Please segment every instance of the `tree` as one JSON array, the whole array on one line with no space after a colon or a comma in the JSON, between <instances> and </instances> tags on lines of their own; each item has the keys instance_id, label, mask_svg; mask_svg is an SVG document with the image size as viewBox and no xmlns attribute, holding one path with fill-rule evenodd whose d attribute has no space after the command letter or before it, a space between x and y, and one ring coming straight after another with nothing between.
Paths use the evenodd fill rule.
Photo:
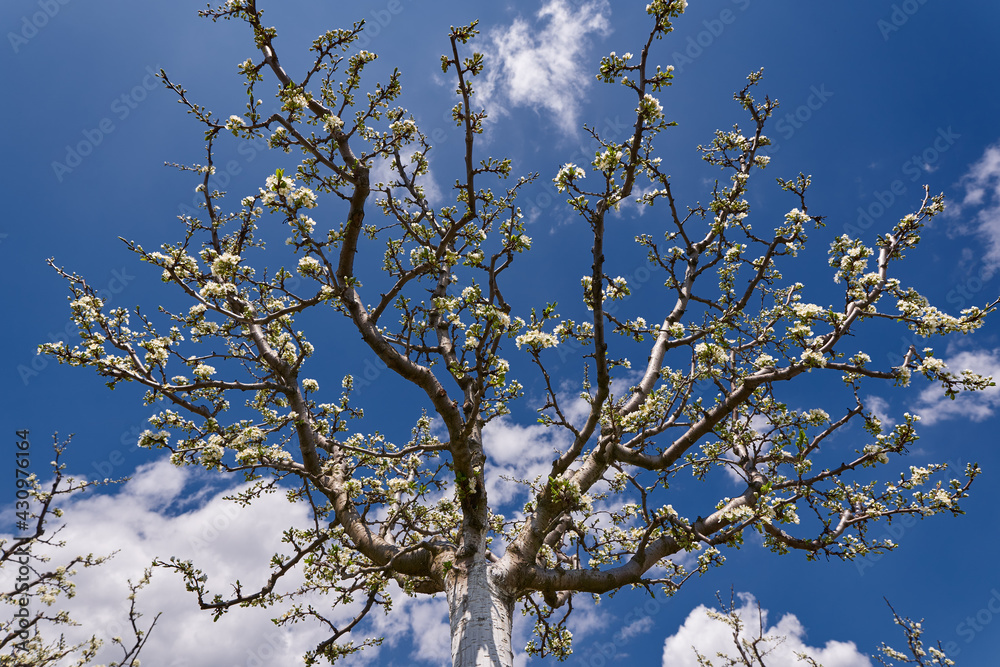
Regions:
<instances>
[{"instance_id":1,"label":"tree","mask_svg":"<svg viewBox=\"0 0 1000 667\"><path fill-rule=\"evenodd\" d=\"M925 649L921 638L923 633L921 622L914 621L907 617L901 617L887 600L886 602L893 614L895 624L901 627L907 642L906 648L910 655L908 655L883 643L879 650L883 654L877 658L884 667L895 667L896 663L891 661L897 660L902 664L912 664L924 667L953 665L956 663L947 657L939 641L936 647L931 646Z\"/></svg>"},{"instance_id":2,"label":"tree","mask_svg":"<svg viewBox=\"0 0 1000 667\"><path fill-rule=\"evenodd\" d=\"M146 404L165 402L139 444L169 452L173 463L244 475L256 484L236 499L244 504L279 488L314 511L313 527L288 529L269 580L252 590L237 582L230 596L213 593L196 564L171 558L158 563L180 573L202 608L221 616L235 606L275 606L282 624L313 619L331 632L307 657L308 665L361 650L378 639L352 639L351 633L371 610L391 605L391 581L409 595L447 595L455 665L512 663L511 618L518 601L536 618L531 653L564 657L572 650L566 623L575 595L612 593L628 585L671 595L692 576L714 567L753 530L773 552L852 559L895 548L867 532L874 521L955 513L980 469L971 463L963 480L929 481L947 466L912 467L895 481L881 482L871 474L916 441L915 416L887 429L862 398L862 385L879 380L905 386L915 371L940 384L950 396L992 385L989 378L951 371L927 348L912 346L897 367L881 367L852 345L852 336L876 323L904 325L921 337L975 330L997 302L947 315L893 275L893 265L918 244L923 223L943 210L943 197L929 194L871 247L846 235L831 240L830 270L843 287L843 305L827 308L808 302L804 285L782 277L823 217L808 211L809 176L777 180L793 207L782 219L753 222L746 196L768 164L766 125L778 102L753 97L763 73L755 71L734 98L749 117L749 130L719 131L701 151L729 179L712 187L708 204L681 202L654 151L657 135L670 125L656 96L671 84L672 68L654 66L652 50L687 4L681 0L656 0L647 6L651 27L638 55L613 53L602 59L598 78L636 100L631 136L620 142L586 127L597 149L589 169L566 162L552 180L592 233L592 267L582 281L583 319L562 318L540 294L520 305L507 300L510 277L532 247L516 198L538 175L513 176L512 160L480 155L475 146L488 115L475 104L473 82L485 67L482 54L465 55L478 23L451 28L441 70L455 79L458 99L451 113L465 144L452 205L433 207L425 189L432 143L397 100L403 93L398 69L362 97L365 69L378 56L356 46L364 25L327 31L313 42L314 62L298 79L286 72L275 49L276 36L252 0L232 0L202 15L247 23L261 54L240 64L249 97L245 114L219 118L189 98L187 91L161 71L163 81L206 129L207 163L177 166L199 175L200 212L181 216L184 237L153 252L127 241L140 260L156 266L190 308L160 307L162 318L105 306L84 278L52 264L70 284L72 316L81 329L81 345L44 344L39 349L67 364L92 368L114 388L125 382L144 386ZM392 374L419 390L426 409L404 444L365 428L352 375L343 376L338 392L312 378L315 347L295 321L313 322L324 344L356 335ZM523 391L504 355L530 361L544 390L538 420L563 437L545 476L520 480L528 499L521 508L491 505L486 491L492 452L483 430L511 413ZM674 305L645 317L620 314L631 286L606 263L605 247L625 242L606 232L606 218L634 199L661 214L665 238L637 237ZM213 183L215 150L228 133L302 155L294 173L278 167L259 189L230 206ZM788 406L788 393L808 379L843 384L854 406L840 415ZM671 494L670 485L690 473L714 494L713 480L736 474L744 489L736 497L688 498ZM869 437L846 462L825 446L839 429L860 421ZM331 608L361 599L363 608L344 624L300 597L319 593ZM266 116L256 94L266 75L276 77L281 111ZM277 218L290 228L286 259L262 247ZM575 372L553 369L556 354L580 362ZM303 586L283 588L283 577L295 569L305 577ZM649 355L641 372L629 371L637 349ZM392 176L373 182L373 169L388 162ZM579 397L565 395L571 377Z\"/></svg>"},{"instance_id":3,"label":"tree","mask_svg":"<svg viewBox=\"0 0 1000 667\"><path fill-rule=\"evenodd\" d=\"M743 609L737 607L733 591L727 603L717 592L716 596L722 610L706 609L705 613L710 618L728 627L736 654L720 651L711 657L703 655L696 647L692 648L699 667L765 667L776 664L789 664L789 653L793 653L796 661L812 667L823 667L816 659L803 652L787 650L784 659L773 655L788 638L777 634L765 634L766 613L761 609L760 602L756 600L756 614L747 603ZM886 602L893 614L895 624L901 627L907 642L907 655L883 643L878 649L881 655L875 656L883 667L893 667L896 663L885 660L899 660L904 664L914 664L922 667L954 665L954 661L947 658L939 641L937 647L923 648L921 623L899 615L887 600ZM751 631L756 624L756 631Z\"/></svg>"},{"instance_id":4,"label":"tree","mask_svg":"<svg viewBox=\"0 0 1000 667\"><path fill-rule=\"evenodd\" d=\"M24 533L10 540L0 539L0 568L8 568L10 584L5 584L0 600L9 607L10 614L0 624L0 656L2 667L51 667L69 664L78 667L91 664L104 641L94 635L84 642L69 644L62 635L52 641L42 631L78 624L65 612L53 608L60 596L73 597L76 592L72 578L78 569L99 566L113 556L77 555L56 566L51 565L52 555L48 552L65 548L65 542L57 538L64 526L52 529L50 524L64 515L56 504L61 497L82 493L100 483L75 480L65 475L65 465L59 461L70 440L59 441L56 435L53 440L55 457L52 463L53 479L43 488L36 475L27 473L28 456L18 457L17 479L15 512L18 528ZM160 615L144 630L138 626L141 615L136 606L136 595L149 581L150 573L148 569L137 583L130 582L128 622L133 636L127 643L119 636L111 641L123 651L123 657L107 667L139 667L138 657ZM27 431L19 431L15 445L17 452L29 454L30 444Z\"/></svg>"}]
</instances>

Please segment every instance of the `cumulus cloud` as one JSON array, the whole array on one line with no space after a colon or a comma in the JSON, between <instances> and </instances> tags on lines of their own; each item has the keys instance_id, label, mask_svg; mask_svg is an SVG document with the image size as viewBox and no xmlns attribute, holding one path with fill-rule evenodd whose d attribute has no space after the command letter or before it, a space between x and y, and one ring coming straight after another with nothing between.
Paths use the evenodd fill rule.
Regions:
<instances>
[{"instance_id":1,"label":"cumulus cloud","mask_svg":"<svg viewBox=\"0 0 1000 667\"><path fill-rule=\"evenodd\" d=\"M985 242L984 271L984 278L989 278L1000 265L1000 142L987 147L980 159L970 167L961 180L965 193L960 204L953 204L946 210L951 217L962 217L965 222L957 228L963 231L976 234Z\"/></svg>"},{"instance_id":2,"label":"cumulus cloud","mask_svg":"<svg viewBox=\"0 0 1000 667\"><path fill-rule=\"evenodd\" d=\"M923 390L913 411L921 416L921 423L928 425L947 420L959 418L979 422L993 416L1000 404L1000 389L995 386L982 391L961 393L953 400L947 398L939 384L935 384ZM981 375L1000 378L1000 352L984 350L966 350L958 353L944 360L948 369L955 374L967 369Z\"/></svg>"},{"instance_id":3,"label":"cumulus cloud","mask_svg":"<svg viewBox=\"0 0 1000 667\"><path fill-rule=\"evenodd\" d=\"M794 614L786 614L774 625L768 627L768 610L760 609L750 593L737 593L741 605L736 609L745 627L740 637L754 638L760 629L764 627L764 636L785 637L782 643L772 642L767 645L774 650L767 656L767 666L772 667L799 667L804 664L797 659L796 653L805 653L826 667L871 667L871 659L859 652L854 642L829 641L822 647L816 647L806 644L806 630ZM736 654L730 627L723 623L708 616L709 608L700 604L688 616L677 632L664 640L663 667L698 667L698 661L692 646L706 657L713 660L719 652L729 655Z\"/></svg>"},{"instance_id":4,"label":"cumulus cloud","mask_svg":"<svg viewBox=\"0 0 1000 667\"><path fill-rule=\"evenodd\" d=\"M575 136L578 131L580 102L593 79L593 73L586 68L586 55L591 35L607 35L610 31L609 15L610 6L607 0L599 0L578 4L562 0L547 0L537 12L534 23L518 16L508 27L491 30L485 52L487 67L482 79L477 82L477 102L493 113L508 114L511 107L527 107L536 111L551 114L553 122L567 135Z\"/></svg>"},{"instance_id":5,"label":"cumulus cloud","mask_svg":"<svg viewBox=\"0 0 1000 667\"><path fill-rule=\"evenodd\" d=\"M97 662L120 659L121 651L109 646L112 636L129 637L127 579L138 580L154 558L191 560L208 575L209 592L230 596L232 583L239 579L246 592L258 589L268 579L270 558L277 552L284 553L281 537L283 529L312 525L308 504L290 504L281 493L265 496L246 509L224 499L233 489L204 491L219 476L190 468L178 469L164 460L140 467L129 481L114 493L78 495L61 504L66 525L60 536L68 546L53 557L53 566L79 553L117 554L103 566L81 570L74 578L77 595L71 599L59 598L58 607L67 609L82 627L64 629L67 640L79 641L95 633L106 642ZM270 664L300 664L302 655L328 636L320 626L303 622L289 629L276 627L270 620L284 609L237 608L213 623L211 613L199 610L196 598L186 591L179 575L154 567L152 582L137 595L137 607L144 615L139 624L144 628L161 612L143 654L143 662L168 667L260 667ZM388 647L397 647L403 638L413 639L412 662L420 664L443 664L451 659L445 599L409 598L395 590L392 614L374 613L358 633L386 636ZM331 621L342 625L360 610L364 601L331 611L320 597L298 601L326 607ZM369 649L346 661L345 665L380 664L379 656L387 647ZM286 590L301 583L301 578L292 572L284 585Z\"/></svg>"},{"instance_id":6,"label":"cumulus cloud","mask_svg":"<svg viewBox=\"0 0 1000 667\"><path fill-rule=\"evenodd\" d=\"M554 449L564 450L569 444L564 429L549 428L539 424L522 426L503 417L488 423L483 434L484 445L490 458L490 464L487 468L487 493L492 502L499 504L507 504L523 494L526 487L510 480L519 479L531 481L539 476L548 474L553 460L558 456Z\"/></svg>"}]
</instances>

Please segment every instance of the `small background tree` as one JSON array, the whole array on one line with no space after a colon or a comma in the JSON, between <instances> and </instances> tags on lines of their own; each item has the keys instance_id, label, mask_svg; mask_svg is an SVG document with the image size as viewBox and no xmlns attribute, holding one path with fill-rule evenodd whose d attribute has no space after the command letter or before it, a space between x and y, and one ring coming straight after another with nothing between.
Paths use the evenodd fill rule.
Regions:
<instances>
[{"instance_id":1,"label":"small background tree","mask_svg":"<svg viewBox=\"0 0 1000 667\"><path fill-rule=\"evenodd\" d=\"M830 641L818 657L813 651L802 650L802 628L794 617L785 617L769 627L768 614L752 596L740 593L741 607L736 604L736 594L731 591L728 602L716 594L721 609L702 608L708 618L725 627L730 640L729 645L712 653L702 652L697 645L691 645L693 659L686 657L678 646L680 634L668 639L664 652L665 662L669 655L677 655L672 660L679 667L695 666L706 667L780 667L787 665L807 665L811 667L823 667L823 661L832 660L834 664L843 664L853 658L854 650ZM885 667L908 664L918 665L922 667L954 665L954 661L948 658L939 641L936 647L923 647L921 623L898 615L890 604L895 623L901 627L906 641L905 651L899 651L883 643L876 653L876 659ZM703 642L714 638L713 633L708 632L697 638Z\"/></svg>"},{"instance_id":2,"label":"small background tree","mask_svg":"<svg viewBox=\"0 0 1000 667\"><path fill-rule=\"evenodd\" d=\"M69 643L61 632L68 626L80 625L65 611L60 609L60 598L73 597L76 593L73 578L79 569L100 566L114 555L97 556L91 553L53 561L53 552L59 553L68 545L59 537L66 525L59 523L64 513L59 506L67 497L80 493L100 483L81 481L65 475L65 464L59 460L71 440L59 441L57 436L53 437L52 479L43 485L35 475L27 471L31 450L30 432L16 432L15 451L23 455L14 459L25 464L15 467L15 525L20 533L12 539L0 538L0 599L3 603L4 617L0 622L0 664L4 667L55 667L65 665L76 667L92 664L101 646L107 642L121 650L121 656L106 667L139 667L138 657L160 615L146 625L136 605L136 595L149 581L149 569L137 583L127 582L131 592L126 622L132 632L130 637L102 638L92 634L85 642Z\"/></svg>"}]
</instances>

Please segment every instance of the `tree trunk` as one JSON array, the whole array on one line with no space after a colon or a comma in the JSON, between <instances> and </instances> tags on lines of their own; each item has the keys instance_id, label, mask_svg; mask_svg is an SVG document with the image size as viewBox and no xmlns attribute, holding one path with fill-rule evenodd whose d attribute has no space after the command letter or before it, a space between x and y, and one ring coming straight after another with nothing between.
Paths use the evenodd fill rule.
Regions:
<instances>
[{"instance_id":1,"label":"tree trunk","mask_svg":"<svg viewBox=\"0 0 1000 667\"><path fill-rule=\"evenodd\" d=\"M453 667L513 667L513 653L511 639L514 598L499 587L494 573L482 555L478 554L463 565L456 565L449 573L447 580L447 594L451 632Z\"/></svg>"}]
</instances>

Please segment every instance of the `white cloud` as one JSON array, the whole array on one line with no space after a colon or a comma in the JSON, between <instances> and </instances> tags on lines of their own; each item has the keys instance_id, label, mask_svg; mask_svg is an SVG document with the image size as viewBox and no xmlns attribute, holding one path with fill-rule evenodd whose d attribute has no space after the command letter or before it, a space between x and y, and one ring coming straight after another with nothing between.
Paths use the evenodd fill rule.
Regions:
<instances>
[{"instance_id":1,"label":"white cloud","mask_svg":"<svg viewBox=\"0 0 1000 667\"><path fill-rule=\"evenodd\" d=\"M422 604L411 605L422 612L411 614L411 622L417 646L416 657L437 664L446 664L452 659L450 629L448 618L447 601L443 598L428 600L421 600Z\"/></svg>"},{"instance_id":2,"label":"white cloud","mask_svg":"<svg viewBox=\"0 0 1000 667\"><path fill-rule=\"evenodd\" d=\"M935 384L923 390L913 411L921 416L921 423L928 425L949 419L960 418L977 422L982 421L992 416L1000 406L1000 389L995 386L982 391L961 393L953 400L946 398L940 384ZM945 360L949 371L956 373L969 369L978 374L1000 379L1000 354L996 351L976 350L960 352Z\"/></svg>"},{"instance_id":3,"label":"white cloud","mask_svg":"<svg viewBox=\"0 0 1000 667\"><path fill-rule=\"evenodd\" d=\"M509 481L515 479L534 481L537 476L548 476L553 462L572 445L571 433L563 427L538 424L520 425L504 416L487 423L483 433L484 446L489 460L486 472L488 498L498 507L512 502L524 494L526 486ZM591 409L590 402L568 390L564 392L558 392L561 413L569 423L581 426L588 417ZM640 372L635 371L612 381L611 390L612 395L622 395L642 377ZM600 505L602 509L617 509L625 500L617 496L612 503ZM591 493L604 491L607 487L605 482L599 481L591 489Z\"/></svg>"},{"instance_id":4,"label":"white cloud","mask_svg":"<svg viewBox=\"0 0 1000 667\"><path fill-rule=\"evenodd\" d=\"M634 187L630 196L622 200L620 209L614 212L615 217L620 217L622 214L622 210L627 211L632 211L637 217L642 217L648 208L650 208L648 204L640 201L643 197L657 190L657 184L651 183L644 187L638 186Z\"/></svg>"},{"instance_id":5,"label":"white cloud","mask_svg":"<svg viewBox=\"0 0 1000 667\"><path fill-rule=\"evenodd\" d=\"M766 660L768 667L800 667L803 663L796 658L795 653L805 653L826 667L871 667L871 661L859 651L853 642L828 641L822 648L810 646L805 643L806 631L797 617L791 614L784 615L775 625L768 627L767 609L760 613L752 595L745 593L738 593L740 604L737 611L744 623L744 631L740 636L755 636L760 627L765 627L764 634L785 637L784 641L775 647ZM699 605L689 615L677 632L666 639L664 644L663 667L699 667L693 647L706 657L713 660L718 652L736 654L730 627L709 617L705 605Z\"/></svg>"},{"instance_id":6,"label":"white cloud","mask_svg":"<svg viewBox=\"0 0 1000 667\"><path fill-rule=\"evenodd\" d=\"M233 489L204 491L219 476L190 468L178 469L164 460L140 467L115 494L84 493L61 504L66 525L59 537L68 545L53 557L53 566L81 553L107 554L117 550L116 556L100 567L81 569L75 577L76 595L73 599L58 598L58 608L67 609L82 627L64 629L67 640L79 641L95 633L106 642L97 662L120 659L121 651L109 645L111 636L127 638L127 579L138 580L154 558L191 560L207 574L211 594L232 595L231 584L240 579L245 593L257 589L268 579L270 558L277 552L286 553L279 539L286 528L311 526L311 511L305 503L290 504L281 493L264 496L248 508L241 508L224 499ZM179 575L154 567L152 582L137 595L137 607L144 615L139 624L143 629L162 611L143 653L143 662L168 667L259 667L276 664L301 664L301 655L329 636L318 624L300 623L289 629L276 627L270 620L285 609L237 608L213 623L211 613L198 609L196 597L186 591ZM369 616L370 624L359 628L358 633L386 635L391 646L406 636L414 639L413 662L438 665L450 660L447 609L444 599L409 598L395 589L393 613L386 615L376 610ZM336 624L343 624L362 608L363 601L333 611L318 597L297 601L312 602ZM345 661L345 665L378 664L380 649L375 647ZM284 590L300 584L302 578L293 572Z\"/></svg>"},{"instance_id":7,"label":"white cloud","mask_svg":"<svg viewBox=\"0 0 1000 667\"><path fill-rule=\"evenodd\" d=\"M412 633L414 648L412 659L437 665L450 662L451 656L450 637L447 602L443 596L432 598L423 597L411 598L401 594L397 586L393 585L393 609L388 615L377 611L373 616L373 632L386 638L385 646L376 650L366 649L357 660L357 664L381 664L386 661L375 661L381 650L397 647L401 641Z\"/></svg>"},{"instance_id":8,"label":"white cloud","mask_svg":"<svg viewBox=\"0 0 1000 667\"><path fill-rule=\"evenodd\" d=\"M616 638L622 643L626 643L632 638L636 636L647 632L652 629L655 624L653 618L649 616L644 616L624 627L617 633Z\"/></svg>"},{"instance_id":9,"label":"white cloud","mask_svg":"<svg viewBox=\"0 0 1000 667\"><path fill-rule=\"evenodd\" d=\"M984 258L984 278L989 278L1000 265L1000 142L986 148L980 159L972 165L962 179L965 195L961 204L951 204L947 210L949 216L966 215L970 224L959 226L962 231L976 233L986 242L986 252ZM969 211L970 208L978 208L974 213Z\"/></svg>"},{"instance_id":10,"label":"white cloud","mask_svg":"<svg viewBox=\"0 0 1000 667\"><path fill-rule=\"evenodd\" d=\"M508 479L524 479L530 481L541 475L547 475L551 468L551 462L557 458L556 449L565 449L568 445L568 440L563 429L547 427L539 424L524 426L516 424L505 418L499 418L489 423L484 430L483 438L485 447L491 463L487 468L487 496L497 505L510 503L527 488Z\"/></svg>"},{"instance_id":11,"label":"white cloud","mask_svg":"<svg viewBox=\"0 0 1000 667\"><path fill-rule=\"evenodd\" d=\"M522 17L517 17L509 27L489 31L490 44L483 50L486 57L486 72L476 85L476 99L491 113L509 114L509 107L525 106L537 111L544 110L554 116L553 121L566 135L574 136L578 131L579 102L594 78L585 65L589 34L607 35L611 31L607 15L610 11L608 0L596 0L582 4L571 3L566 0L547 0L537 14L534 26Z\"/></svg>"},{"instance_id":12,"label":"white cloud","mask_svg":"<svg viewBox=\"0 0 1000 667\"><path fill-rule=\"evenodd\" d=\"M865 405L882 423L884 427L891 427L896 423L889 413L890 406L888 401L881 397L874 395L867 395L864 400Z\"/></svg>"}]
</instances>

